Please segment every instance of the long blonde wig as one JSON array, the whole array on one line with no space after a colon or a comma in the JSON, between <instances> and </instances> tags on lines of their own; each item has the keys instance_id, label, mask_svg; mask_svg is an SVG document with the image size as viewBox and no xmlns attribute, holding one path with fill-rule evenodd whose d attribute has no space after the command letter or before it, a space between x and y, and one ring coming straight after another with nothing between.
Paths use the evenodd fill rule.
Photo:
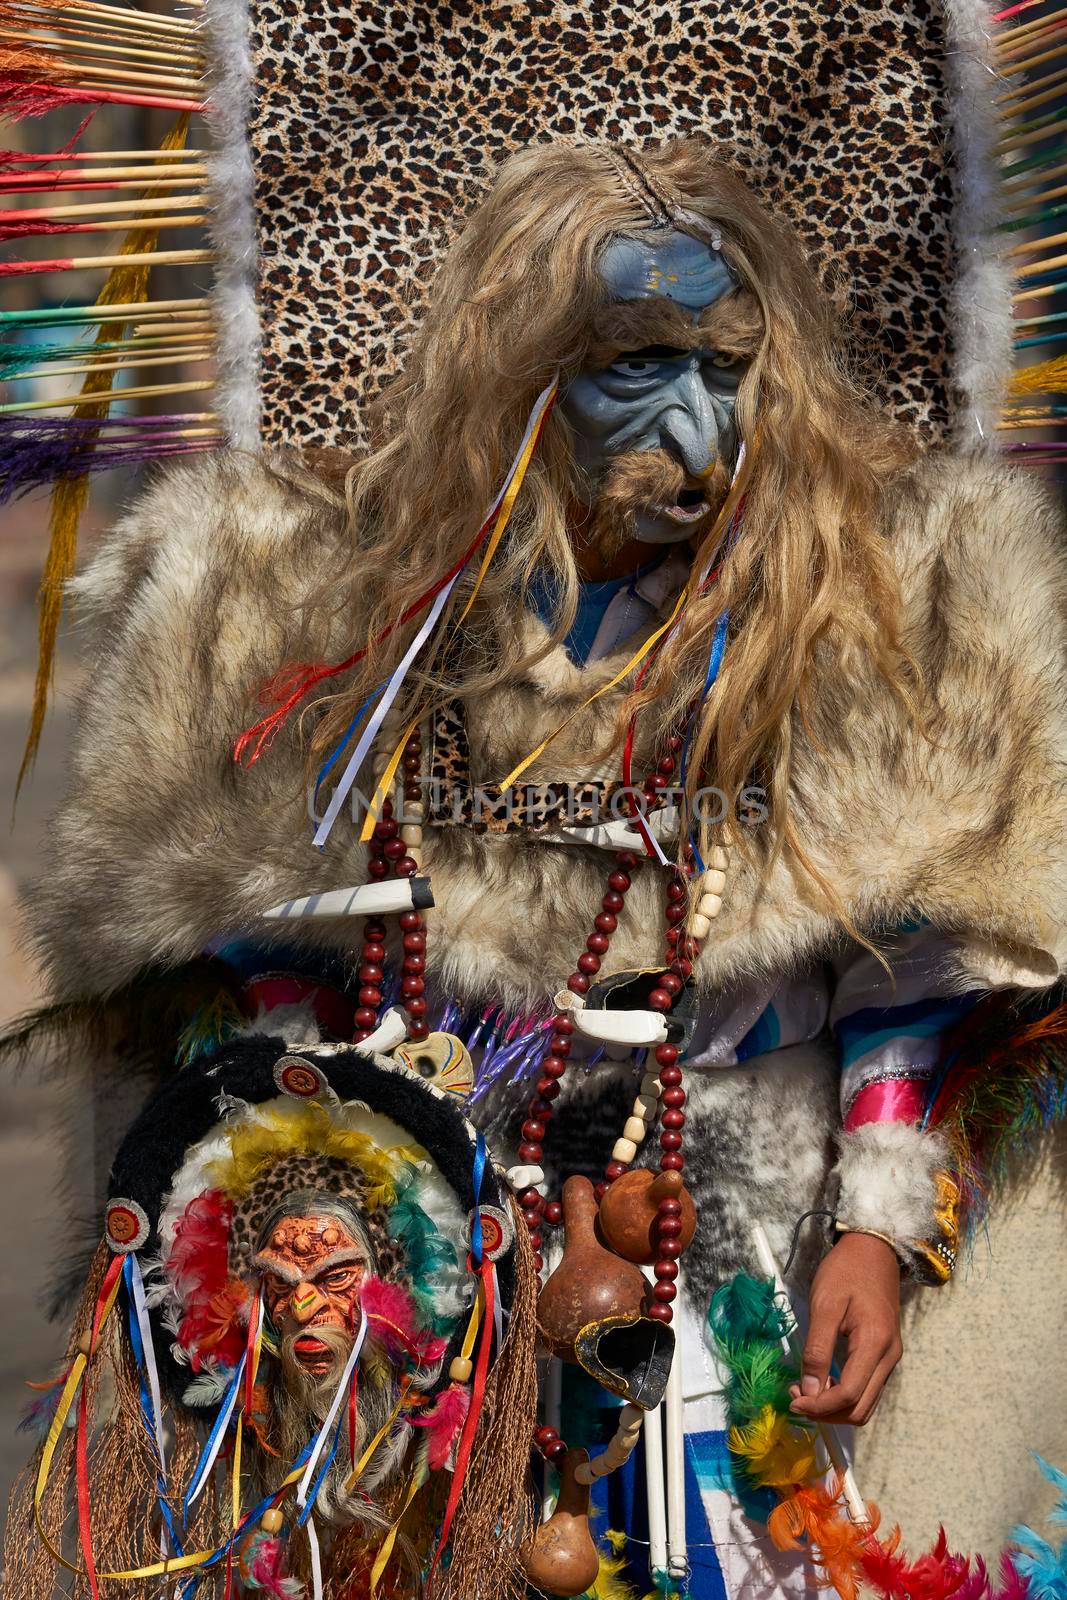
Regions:
<instances>
[{"instance_id":1,"label":"long blonde wig","mask_svg":"<svg viewBox=\"0 0 1067 1600\"><path fill-rule=\"evenodd\" d=\"M390 674L418 622L396 625L405 607L460 558L506 471L537 395L557 372L562 386L587 363L595 317L607 305L597 259L612 237L670 225L720 243L724 257L763 315L762 342L740 385L736 414L747 457L727 510L744 494L743 530L711 591L686 605L683 625L622 713L624 723L638 706L642 725L680 726L702 688L714 626L725 607L731 612L730 642L718 683L699 714L689 765L690 785L713 784L731 796L752 780L768 789L770 820L759 849L770 857L784 846L804 859L789 818L789 780L795 727L804 721L815 673L866 665L902 693L897 591L879 518L885 486L909 455L896 430L869 408L844 358L837 319L791 233L758 202L734 171L703 143L685 139L629 155L607 146L534 145L508 158L445 260L402 373L386 390L373 418L372 449L347 475L352 557L332 594L360 622L354 650L390 627L389 636L366 655L315 726L312 759L334 743L370 692ZM528 668L521 623L526 582L538 565L552 570L561 597L552 640L562 639L575 614L578 578L566 521L574 487L568 426L557 410L550 419L520 494L506 538L460 635L449 624L469 595L474 573L465 573L405 695L409 713L445 695L482 693ZM693 560L699 571L721 535L711 529Z\"/></svg>"}]
</instances>

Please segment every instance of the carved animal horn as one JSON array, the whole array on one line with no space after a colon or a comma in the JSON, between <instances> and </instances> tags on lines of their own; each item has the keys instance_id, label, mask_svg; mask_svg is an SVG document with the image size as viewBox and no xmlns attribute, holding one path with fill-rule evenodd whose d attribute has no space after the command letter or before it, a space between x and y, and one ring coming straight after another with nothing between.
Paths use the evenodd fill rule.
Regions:
<instances>
[{"instance_id":1,"label":"carved animal horn","mask_svg":"<svg viewBox=\"0 0 1067 1600\"><path fill-rule=\"evenodd\" d=\"M528 1582L535 1588L550 1596L571 1597L583 1595L596 1580L599 1570L599 1556L589 1529L590 1490L588 1484L579 1484L575 1474L579 1466L589 1463L588 1451L571 1448L563 1458L560 1468L559 1496L553 1515L538 1528L523 1559Z\"/></svg>"}]
</instances>

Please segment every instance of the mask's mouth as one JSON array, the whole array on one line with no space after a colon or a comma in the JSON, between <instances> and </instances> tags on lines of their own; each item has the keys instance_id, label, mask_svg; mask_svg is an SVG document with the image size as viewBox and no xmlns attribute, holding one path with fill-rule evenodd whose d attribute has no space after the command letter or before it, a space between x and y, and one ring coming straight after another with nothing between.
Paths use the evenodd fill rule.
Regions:
<instances>
[{"instance_id":1,"label":"mask's mouth","mask_svg":"<svg viewBox=\"0 0 1067 1600\"><path fill-rule=\"evenodd\" d=\"M294 1341L293 1348L294 1353L302 1365L312 1369L328 1362L330 1354L329 1346L312 1334L305 1334Z\"/></svg>"},{"instance_id":2,"label":"mask's mouth","mask_svg":"<svg viewBox=\"0 0 1067 1600\"><path fill-rule=\"evenodd\" d=\"M669 505L658 505L651 509L654 516L682 525L696 522L706 515L710 508L702 488L687 488L680 493L676 502Z\"/></svg>"}]
</instances>

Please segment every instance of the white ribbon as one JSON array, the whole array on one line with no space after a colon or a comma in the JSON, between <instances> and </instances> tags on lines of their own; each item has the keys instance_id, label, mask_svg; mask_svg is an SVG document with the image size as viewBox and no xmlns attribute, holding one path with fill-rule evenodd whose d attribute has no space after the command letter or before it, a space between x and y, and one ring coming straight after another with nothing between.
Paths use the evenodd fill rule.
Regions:
<instances>
[{"instance_id":1,"label":"white ribbon","mask_svg":"<svg viewBox=\"0 0 1067 1600\"><path fill-rule=\"evenodd\" d=\"M305 1506L310 1486L314 1479L317 1463L334 1424L366 1336L368 1325L366 1314L361 1305L360 1311L361 1321L351 1350L347 1359L334 1397L316 1440L298 1485L297 1502L301 1509ZM308 1526L310 1531L311 1521L309 1517Z\"/></svg>"},{"instance_id":2,"label":"white ribbon","mask_svg":"<svg viewBox=\"0 0 1067 1600\"><path fill-rule=\"evenodd\" d=\"M427 616L391 677L335 789L313 841L317 848L323 847L383 722L394 702L410 667L432 631L457 582L466 569L465 565L436 597ZM513 461L498 493L482 520L483 527L497 512L514 477L530 439L538 424L542 410L556 383L555 376L535 402Z\"/></svg>"}]
</instances>

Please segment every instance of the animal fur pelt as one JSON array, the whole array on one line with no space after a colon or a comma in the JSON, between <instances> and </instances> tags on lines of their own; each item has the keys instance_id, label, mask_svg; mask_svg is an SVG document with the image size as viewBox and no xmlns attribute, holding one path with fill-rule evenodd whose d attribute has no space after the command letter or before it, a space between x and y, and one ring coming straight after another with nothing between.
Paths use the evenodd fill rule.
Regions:
<instances>
[{"instance_id":1,"label":"animal fur pelt","mask_svg":"<svg viewBox=\"0 0 1067 1600\"><path fill-rule=\"evenodd\" d=\"M310 601L332 559L354 560L341 499L288 457L266 461L234 453L163 474L105 543L77 586L78 604L96 639L77 731L72 789L52 827L52 862L32 906L32 927L57 1000L124 985L143 966L185 963L221 934L293 942L294 924L263 921L266 908L298 895L361 882L367 866L356 824L342 817L321 854L310 844L301 734L296 718L251 771L234 766L232 738L254 718L254 690L285 661L340 658L350 647L353 624ZM888 514L906 610L906 640L935 705L927 732L916 731L877 682L824 683L795 739L794 819L805 848L860 928L873 934L919 916L957 936L959 988L1045 987L1067 967L1067 675L1062 642L1067 566L1057 515L1038 484L997 465L933 455L900 482ZM558 838L429 828L423 853L436 898L427 969L438 987L470 999L489 994L514 1007L542 1002L559 988L604 887L605 854ZM758 1204L781 1250L786 1221L816 1200L830 1157L834 1069L816 1049L776 1087L750 1070L710 1074L689 1106L706 1247L694 1269L702 1289L745 1264L747 1219ZM697 970L702 992L760 973L781 974L830 951L842 936L784 860L758 893L755 870L743 860L731 870L723 911ZM580 673L558 647L523 681L466 706L474 782L494 782L622 664L616 655ZM618 707L611 694L575 719L530 772L531 781L616 775L590 768L589 750L606 747ZM637 872L610 954L620 968L657 961L663 895L658 874ZM354 954L360 926L316 917L298 925L302 945ZM599 1082L598 1105L626 1092L611 1071ZM872 1194L885 1175L877 1160L869 1170Z\"/></svg>"},{"instance_id":2,"label":"animal fur pelt","mask_svg":"<svg viewBox=\"0 0 1067 1600\"><path fill-rule=\"evenodd\" d=\"M50 865L32 903L32 927L57 1000L115 989L144 966L189 961L222 932L292 941L292 925L263 922L266 908L297 895L362 881L366 856L352 821L341 818L325 850L314 850L307 819L303 752L297 720L250 771L234 766L231 740L252 717L254 689L284 661L336 657L351 637L351 624L308 603L329 558L349 545L341 501L291 462L228 454L165 473L106 541L75 590L97 642L80 711L71 791L52 827ZM934 455L901 482L889 513L907 614L906 639L936 706L928 736L911 727L882 687L862 677L826 684L795 737L794 819L805 848L862 929L875 930L918 916L959 935L961 987L1046 986L1067 968L1067 672L1063 644L1067 565L1058 516L1038 484L1003 467ZM428 833L424 858L437 896L429 971L451 989L474 996L488 990L517 1006L558 989L569 953L583 945L591 908L600 894L606 858L594 848L445 827ZM830 948L839 932L784 861L758 895L755 871L743 862L731 874L723 911L697 973L705 989L757 972L781 972ZM475 782L495 780L622 663L613 655L580 674L558 647L521 685L500 689L467 708ZM531 781L590 775L588 753L614 725L617 703L611 694L577 718L531 770ZM635 966L658 956L661 887L653 874L638 874L611 949L613 964ZM308 919L299 929L303 941L350 950L353 930L343 921Z\"/></svg>"}]
</instances>

